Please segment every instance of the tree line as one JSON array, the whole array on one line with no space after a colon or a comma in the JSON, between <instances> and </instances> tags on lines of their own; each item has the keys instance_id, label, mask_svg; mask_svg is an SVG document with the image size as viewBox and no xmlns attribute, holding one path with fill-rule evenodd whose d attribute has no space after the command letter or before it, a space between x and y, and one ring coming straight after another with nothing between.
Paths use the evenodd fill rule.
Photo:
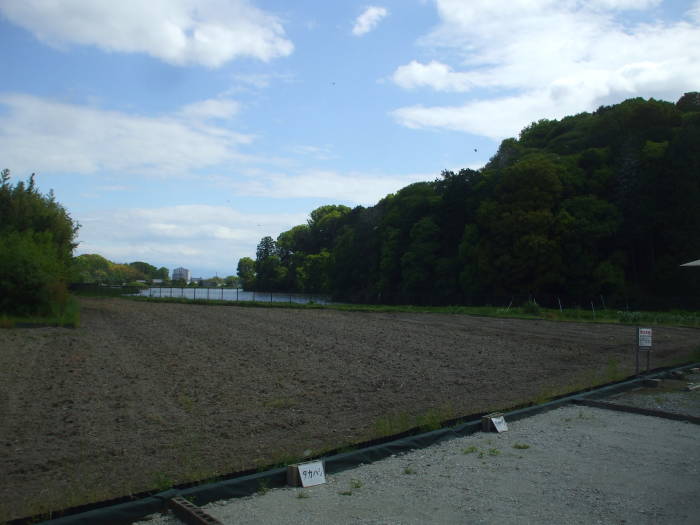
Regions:
<instances>
[{"instance_id":1,"label":"tree line","mask_svg":"<svg viewBox=\"0 0 700 525\"><path fill-rule=\"evenodd\" d=\"M675 103L637 98L558 120L541 119L524 128L517 137L504 140L488 163L480 170L444 171L437 180L412 184L368 207L323 206L313 211L308 221L280 234L276 240L266 235L258 245L255 259L245 257L238 262L238 274L245 289L328 293L339 300L368 303L473 304L487 301L487 297L529 294L533 296L600 297L646 303L683 296L697 299L700 294L700 275L678 265L700 257L700 92L686 93Z\"/></svg>"},{"instance_id":2,"label":"tree line","mask_svg":"<svg viewBox=\"0 0 700 525\"><path fill-rule=\"evenodd\" d=\"M169 279L169 268L162 267L158 268L148 263L141 261L137 261L129 263L115 263L98 254L83 254L74 258L71 269L70 277L72 283L105 284L119 285L132 282L160 280L165 281Z\"/></svg>"},{"instance_id":3,"label":"tree line","mask_svg":"<svg viewBox=\"0 0 700 525\"><path fill-rule=\"evenodd\" d=\"M127 263L115 263L98 254L84 254L73 258L70 274L70 283L110 285L132 285L144 283L181 287L189 285L183 280L171 280L169 268L163 267L157 267L143 261L138 261ZM225 286L234 287L238 285L238 277L231 275L224 278L218 277L212 277L200 280L210 287ZM195 287L200 284L199 280L188 284Z\"/></svg>"}]
</instances>

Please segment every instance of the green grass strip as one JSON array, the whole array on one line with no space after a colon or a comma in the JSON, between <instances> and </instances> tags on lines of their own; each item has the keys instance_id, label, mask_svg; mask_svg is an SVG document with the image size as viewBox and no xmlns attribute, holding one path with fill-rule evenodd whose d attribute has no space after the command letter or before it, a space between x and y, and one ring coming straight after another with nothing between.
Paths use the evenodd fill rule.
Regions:
<instances>
[{"instance_id":1,"label":"green grass strip","mask_svg":"<svg viewBox=\"0 0 700 525\"><path fill-rule=\"evenodd\" d=\"M650 312L633 312L613 310L600 310L566 309L562 311L539 307L534 313L529 306L505 308L488 306L425 306L403 305L373 305L340 303L330 304L258 301L235 301L179 298L175 297L155 297L135 296L124 298L129 300L151 302L268 308L305 309L320 309L354 312L395 313L434 313L537 320L564 321L635 325L661 325L700 328L700 312L692 311Z\"/></svg>"},{"instance_id":2,"label":"green grass strip","mask_svg":"<svg viewBox=\"0 0 700 525\"><path fill-rule=\"evenodd\" d=\"M4 328L9 329L13 328L34 327L44 327L48 326L55 327L78 328L80 320L80 306L78 300L71 295L62 309L55 304L52 308L52 313L44 316L30 316L0 315L0 328Z\"/></svg>"}]
</instances>

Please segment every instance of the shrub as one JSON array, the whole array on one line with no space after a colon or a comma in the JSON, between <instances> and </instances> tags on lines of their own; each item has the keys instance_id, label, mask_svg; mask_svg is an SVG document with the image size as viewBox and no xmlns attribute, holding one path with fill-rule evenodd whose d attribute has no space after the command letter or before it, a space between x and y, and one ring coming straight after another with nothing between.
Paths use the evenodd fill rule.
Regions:
<instances>
[{"instance_id":1,"label":"shrub","mask_svg":"<svg viewBox=\"0 0 700 525\"><path fill-rule=\"evenodd\" d=\"M3 170L0 175L0 313L20 315L37 315L62 314L67 301L66 278L74 246L73 241L78 228L63 207L55 201L52 194L45 196L37 191L32 174L27 184L20 181L14 186L9 183L9 170Z\"/></svg>"},{"instance_id":2,"label":"shrub","mask_svg":"<svg viewBox=\"0 0 700 525\"><path fill-rule=\"evenodd\" d=\"M45 315L52 313L52 304L62 309L67 298L66 289L63 279L63 268L56 254L56 248L49 233L13 232L0 237L0 311L22 315L40 314Z\"/></svg>"},{"instance_id":3,"label":"shrub","mask_svg":"<svg viewBox=\"0 0 700 525\"><path fill-rule=\"evenodd\" d=\"M535 300L529 300L523 304L522 309L524 313L535 315L540 315L541 311L540 307Z\"/></svg>"}]
</instances>

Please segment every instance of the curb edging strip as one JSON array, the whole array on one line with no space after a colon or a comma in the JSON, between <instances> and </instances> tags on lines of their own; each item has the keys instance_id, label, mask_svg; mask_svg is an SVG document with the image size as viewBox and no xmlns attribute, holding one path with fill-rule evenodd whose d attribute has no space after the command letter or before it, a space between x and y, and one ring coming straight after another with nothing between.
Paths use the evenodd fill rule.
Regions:
<instances>
[{"instance_id":1,"label":"curb edging strip","mask_svg":"<svg viewBox=\"0 0 700 525\"><path fill-rule=\"evenodd\" d=\"M679 421L684 421L700 425L700 417L684 414L675 413L661 410L643 408L606 402L578 398L571 401L577 405L623 412L650 416Z\"/></svg>"}]
</instances>

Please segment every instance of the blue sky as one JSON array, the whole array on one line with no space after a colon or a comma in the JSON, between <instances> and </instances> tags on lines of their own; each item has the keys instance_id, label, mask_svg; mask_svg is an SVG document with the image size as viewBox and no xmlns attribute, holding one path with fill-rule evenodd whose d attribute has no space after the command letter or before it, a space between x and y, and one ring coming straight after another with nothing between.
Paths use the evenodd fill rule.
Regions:
<instances>
[{"instance_id":1,"label":"blue sky","mask_svg":"<svg viewBox=\"0 0 700 525\"><path fill-rule=\"evenodd\" d=\"M443 169L479 168L494 154L499 143L538 118L558 118L637 96L676 101L684 92L700 90L700 0L405 0L366 2L215 0L0 0L0 164L22 180L35 171L41 191L52 189L80 225L78 253L98 253L117 262L143 260L158 266L191 268L194 276L233 275L239 257L254 256L258 240L305 222L310 211L323 204L368 205L414 181L435 179Z\"/></svg>"}]
</instances>

